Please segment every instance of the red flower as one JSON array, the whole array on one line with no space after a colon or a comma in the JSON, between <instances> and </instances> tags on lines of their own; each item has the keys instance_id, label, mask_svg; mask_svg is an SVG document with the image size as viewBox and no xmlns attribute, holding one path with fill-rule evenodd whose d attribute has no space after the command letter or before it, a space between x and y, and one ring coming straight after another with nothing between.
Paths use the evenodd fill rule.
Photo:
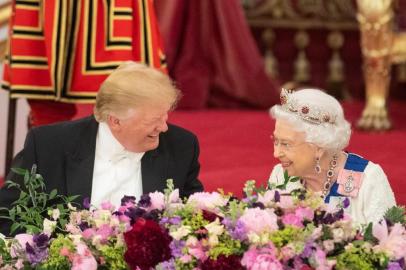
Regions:
<instances>
[{"instance_id":1,"label":"red flower","mask_svg":"<svg viewBox=\"0 0 406 270\"><path fill-rule=\"evenodd\" d=\"M171 253L169 245L171 241L171 238L166 231L159 226L155 221L138 218L136 222L133 225L132 229L124 234L124 238L127 246L127 249L124 255L125 260L132 269L136 269L138 267L142 270L147 270L155 266L159 263L170 259Z\"/></svg>"},{"instance_id":2,"label":"red flower","mask_svg":"<svg viewBox=\"0 0 406 270\"><path fill-rule=\"evenodd\" d=\"M206 220L210 222L213 222L217 219L215 218L219 218L220 222L222 219L223 218L214 213L206 210L202 210L203 218Z\"/></svg>"},{"instance_id":3,"label":"red flower","mask_svg":"<svg viewBox=\"0 0 406 270\"><path fill-rule=\"evenodd\" d=\"M219 255L216 260L210 259L208 259L201 264L200 266L201 270L243 270L244 268L241 264L241 257L236 255L224 256L226 255Z\"/></svg>"}]
</instances>

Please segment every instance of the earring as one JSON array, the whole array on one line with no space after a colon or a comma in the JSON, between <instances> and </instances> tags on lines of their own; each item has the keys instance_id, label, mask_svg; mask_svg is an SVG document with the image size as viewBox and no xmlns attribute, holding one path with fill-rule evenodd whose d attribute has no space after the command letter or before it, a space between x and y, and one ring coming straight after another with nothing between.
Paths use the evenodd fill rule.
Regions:
<instances>
[{"instance_id":1,"label":"earring","mask_svg":"<svg viewBox=\"0 0 406 270\"><path fill-rule=\"evenodd\" d=\"M315 170L317 174L320 174L321 173L320 158L318 157L316 157L316 161Z\"/></svg>"}]
</instances>

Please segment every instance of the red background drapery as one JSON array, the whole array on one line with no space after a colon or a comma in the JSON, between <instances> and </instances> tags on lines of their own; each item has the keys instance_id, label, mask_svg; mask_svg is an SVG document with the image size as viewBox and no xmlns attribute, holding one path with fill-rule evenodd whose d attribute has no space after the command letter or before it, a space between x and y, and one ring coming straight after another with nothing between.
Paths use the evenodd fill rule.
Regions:
<instances>
[{"instance_id":1,"label":"red background drapery","mask_svg":"<svg viewBox=\"0 0 406 270\"><path fill-rule=\"evenodd\" d=\"M265 74L263 60L252 36L239 1L235 0L220 1L216 0L194 1L182 0L172 1L159 0L155 2L157 15L163 37L169 72L174 79L184 95L179 105L180 108L200 109L206 107L249 107L266 108L277 102L280 90L277 80L272 80Z\"/></svg>"}]
</instances>

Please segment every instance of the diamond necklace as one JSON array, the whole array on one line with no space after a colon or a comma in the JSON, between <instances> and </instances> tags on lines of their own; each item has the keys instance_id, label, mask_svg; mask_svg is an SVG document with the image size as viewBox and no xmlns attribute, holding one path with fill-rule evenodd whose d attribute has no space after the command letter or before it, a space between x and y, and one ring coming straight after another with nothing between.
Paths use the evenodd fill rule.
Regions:
<instances>
[{"instance_id":1,"label":"diamond necklace","mask_svg":"<svg viewBox=\"0 0 406 270\"><path fill-rule=\"evenodd\" d=\"M332 178L334 177L335 173L335 169L337 165L338 155L336 154L334 154L333 158L330 162L330 165L326 175L327 177L324 183L323 187L322 198L325 198L328 194L332 185Z\"/></svg>"}]
</instances>

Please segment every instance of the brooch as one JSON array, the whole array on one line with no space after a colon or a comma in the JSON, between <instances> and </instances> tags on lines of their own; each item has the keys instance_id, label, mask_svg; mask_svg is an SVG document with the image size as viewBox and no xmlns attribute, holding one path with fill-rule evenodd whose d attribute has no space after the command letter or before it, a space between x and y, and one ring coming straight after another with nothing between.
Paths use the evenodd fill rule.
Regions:
<instances>
[{"instance_id":1,"label":"brooch","mask_svg":"<svg viewBox=\"0 0 406 270\"><path fill-rule=\"evenodd\" d=\"M363 178L363 172L360 172L349 170L344 169L340 171L340 172L337 179L337 183L339 184L338 190L337 190L341 195L353 197L357 197L358 195L359 189L361 186Z\"/></svg>"}]
</instances>

